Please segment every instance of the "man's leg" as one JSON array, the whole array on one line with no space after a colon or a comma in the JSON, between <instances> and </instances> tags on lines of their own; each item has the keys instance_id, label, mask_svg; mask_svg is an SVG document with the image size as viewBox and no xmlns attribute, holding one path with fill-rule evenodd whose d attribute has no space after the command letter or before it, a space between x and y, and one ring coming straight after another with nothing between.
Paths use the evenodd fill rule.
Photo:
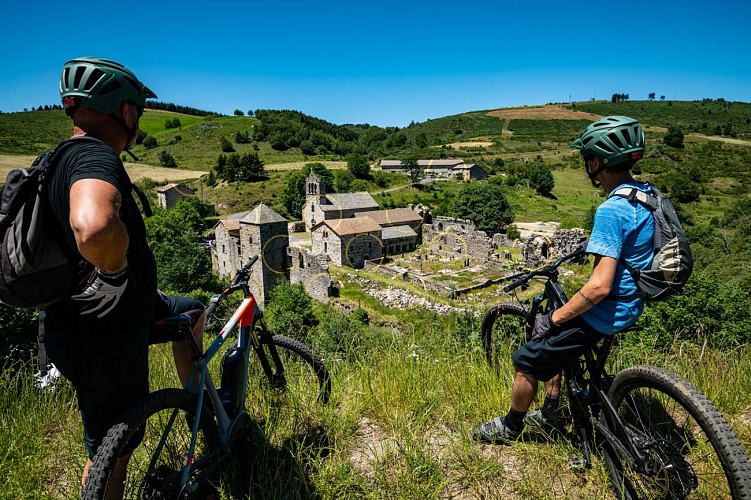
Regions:
<instances>
[{"instance_id":1,"label":"man's leg","mask_svg":"<svg viewBox=\"0 0 751 500\"><path fill-rule=\"evenodd\" d=\"M472 437L477 440L492 443L507 443L517 439L524 427L524 418L537 392L538 382L535 378L523 372L515 366L515 377L513 385L509 412L503 417L497 417L485 423L474 426L472 430Z\"/></svg>"},{"instance_id":2,"label":"man's leg","mask_svg":"<svg viewBox=\"0 0 751 500\"><path fill-rule=\"evenodd\" d=\"M515 365L515 379L513 384L511 400L511 409L521 413L526 413L531 405L537 393L538 386L538 382L535 378L521 371Z\"/></svg>"}]
</instances>

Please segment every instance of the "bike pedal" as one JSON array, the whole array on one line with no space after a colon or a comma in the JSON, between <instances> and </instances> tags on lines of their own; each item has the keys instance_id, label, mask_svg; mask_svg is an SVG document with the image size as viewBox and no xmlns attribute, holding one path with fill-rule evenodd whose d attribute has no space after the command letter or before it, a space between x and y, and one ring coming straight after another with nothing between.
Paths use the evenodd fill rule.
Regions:
<instances>
[{"instance_id":1,"label":"bike pedal","mask_svg":"<svg viewBox=\"0 0 751 500\"><path fill-rule=\"evenodd\" d=\"M586 462L581 455L573 454L568 454L568 463L570 468L577 469L586 469Z\"/></svg>"}]
</instances>

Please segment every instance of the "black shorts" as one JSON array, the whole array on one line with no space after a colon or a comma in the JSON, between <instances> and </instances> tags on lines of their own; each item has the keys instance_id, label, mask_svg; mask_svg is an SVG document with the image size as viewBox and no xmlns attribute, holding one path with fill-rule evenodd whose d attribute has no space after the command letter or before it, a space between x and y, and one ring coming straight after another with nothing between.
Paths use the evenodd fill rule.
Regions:
<instances>
[{"instance_id":1,"label":"black shorts","mask_svg":"<svg viewBox=\"0 0 751 500\"><path fill-rule=\"evenodd\" d=\"M551 379L562 370L576 362L581 355L589 348L607 336L595 330L579 317L564 323L560 332L541 340L531 340L519 348L513 355L513 363L516 368L538 380L545 382Z\"/></svg>"},{"instance_id":2,"label":"black shorts","mask_svg":"<svg viewBox=\"0 0 751 500\"><path fill-rule=\"evenodd\" d=\"M84 426L84 440L88 449L89 458L93 458L96 450L109 429L124 412L149 393L148 347L150 340L150 326L153 320L147 320L140 326L123 335L97 337L83 332L66 332L54 327L46 327L45 344L49 358L66 378L72 382L75 388ZM203 311L203 305L196 300L180 297L169 297L158 292L155 298L155 319L178 314L199 308Z\"/></svg>"}]
</instances>

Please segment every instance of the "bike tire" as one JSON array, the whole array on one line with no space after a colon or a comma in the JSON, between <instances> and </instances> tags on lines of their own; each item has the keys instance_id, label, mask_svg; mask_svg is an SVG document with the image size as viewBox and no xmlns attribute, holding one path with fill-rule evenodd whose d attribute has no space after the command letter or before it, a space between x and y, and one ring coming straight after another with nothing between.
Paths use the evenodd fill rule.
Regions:
<instances>
[{"instance_id":1,"label":"bike tire","mask_svg":"<svg viewBox=\"0 0 751 500\"><path fill-rule=\"evenodd\" d=\"M248 372L248 390L250 391L259 386L266 389L259 394L249 394L245 401L251 403L260 399L269 404L275 405L283 401L293 409L308 413L314 413L317 406L328 404L331 393L331 378L323 360L316 356L310 348L295 339L261 330L258 335L260 349L257 353L261 363L250 362ZM270 376L262 368L265 364L271 372Z\"/></svg>"},{"instance_id":2,"label":"bike tire","mask_svg":"<svg viewBox=\"0 0 751 500\"><path fill-rule=\"evenodd\" d=\"M522 345L527 341L525 332L526 318L529 313L529 307L517 302L506 302L494 306L486 313L481 326L481 340L487 361L490 366L498 370L500 356L512 352Z\"/></svg>"},{"instance_id":3,"label":"bike tire","mask_svg":"<svg viewBox=\"0 0 751 500\"><path fill-rule=\"evenodd\" d=\"M124 483L124 498L206 498L208 491L214 490L207 477L199 489L188 494L179 490L180 476L185 464L192 433L190 427L194 421L197 408L197 395L181 389L165 389L150 394L133 407L110 429L99 448L93 460L82 496L85 500L97 500L105 498L109 486L118 487L118 482L112 476L114 466L120 456L134 448L127 467L127 479ZM191 477L196 479L215 460L219 446L219 435L210 410L205 404L201 414ZM159 449L158 445L172 415L175 415L174 423L166 437L164 446Z\"/></svg>"},{"instance_id":4,"label":"bike tire","mask_svg":"<svg viewBox=\"0 0 751 500\"><path fill-rule=\"evenodd\" d=\"M751 470L746 452L727 421L706 397L698 389L675 373L654 366L633 366L617 374L609 393L610 400L635 440L641 443L642 453L648 457L653 470L652 474L635 472L612 445L606 442L602 449L613 488L618 497L627 499L646 498L724 498L751 499Z\"/></svg>"}]
</instances>

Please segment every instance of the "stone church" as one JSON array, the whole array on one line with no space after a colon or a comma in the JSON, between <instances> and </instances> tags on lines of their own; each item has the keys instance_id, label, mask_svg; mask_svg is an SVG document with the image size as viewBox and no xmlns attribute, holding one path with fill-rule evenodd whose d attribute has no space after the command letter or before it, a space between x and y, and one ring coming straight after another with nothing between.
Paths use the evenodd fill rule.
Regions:
<instances>
[{"instance_id":1,"label":"stone church","mask_svg":"<svg viewBox=\"0 0 751 500\"><path fill-rule=\"evenodd\" d=\"M350 218L358 212L378 210L379 206L369 193L327 193L324 185L316 174L311 170L306 180L306 201L303 211L303 220L308 231L325 220Z\"/></svg>"}]
</instances>

